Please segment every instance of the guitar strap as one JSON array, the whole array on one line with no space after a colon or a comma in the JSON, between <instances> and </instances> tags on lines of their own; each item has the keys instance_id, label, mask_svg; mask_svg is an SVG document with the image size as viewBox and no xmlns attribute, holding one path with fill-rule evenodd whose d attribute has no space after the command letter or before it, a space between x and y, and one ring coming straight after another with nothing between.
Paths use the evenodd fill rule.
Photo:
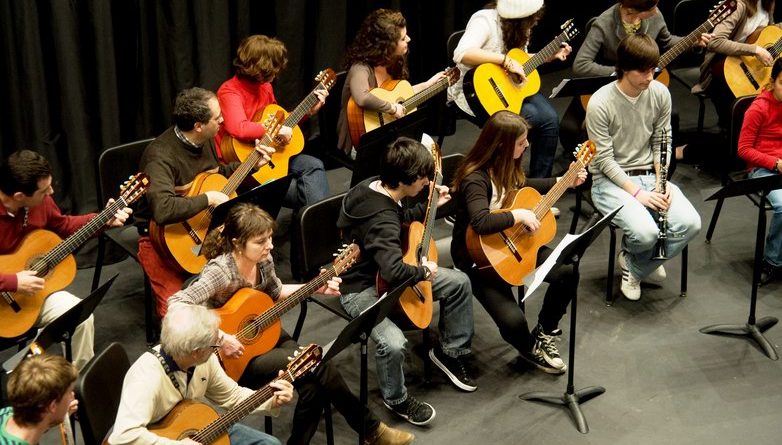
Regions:
<instances>
[{"instance_id":1,"label":"guitar strap","mask_svg":"<svg viewBox=\"0 0 782 445\"><path fill-rule=\"evenodd\" d=\"M150 348L149 352L153 354L158 360L169 378L176 389L185 396L185 395L175 375L175 369L173 368L179 369L173 361L170 356L162 354L160 351ZM189 384L194 372L194 366L186 371L187 377L187 383Z\"/></svg>"}]
</instances>

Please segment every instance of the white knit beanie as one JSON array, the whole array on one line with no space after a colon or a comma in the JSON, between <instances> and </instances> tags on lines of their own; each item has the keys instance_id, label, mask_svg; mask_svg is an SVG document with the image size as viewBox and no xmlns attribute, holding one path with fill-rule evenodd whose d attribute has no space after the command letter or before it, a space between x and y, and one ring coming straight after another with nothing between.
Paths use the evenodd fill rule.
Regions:
<instances>
[{"instance_id":1,"label":"white knit beanie","mask_svg":"<svg viewBox=\"0 0 782 445\"><path fill-rule=\"evenodd\" d=\"M499 16L505 19L516 19L530 16L540 10L543 5L543 0L498 0L496 8Z\"/></svg>"}]
</instances>

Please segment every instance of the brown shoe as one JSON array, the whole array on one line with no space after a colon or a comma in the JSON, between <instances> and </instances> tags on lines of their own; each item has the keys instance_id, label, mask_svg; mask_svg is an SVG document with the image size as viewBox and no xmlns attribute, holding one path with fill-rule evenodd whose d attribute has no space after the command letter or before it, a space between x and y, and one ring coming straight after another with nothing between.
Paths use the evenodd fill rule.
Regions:
<instances>
[{"instance_id":1,"label":"brown shoe","mask_svg":"<svg viewBox=\"0 0 782 445\"><path fill-rule=\"evenodd\" d=\"M413 442L415 436L411 433L390 427L381 421L375 431L371 432L365 442L368 445L407 445Z\"/></svg>"}]
</instances>

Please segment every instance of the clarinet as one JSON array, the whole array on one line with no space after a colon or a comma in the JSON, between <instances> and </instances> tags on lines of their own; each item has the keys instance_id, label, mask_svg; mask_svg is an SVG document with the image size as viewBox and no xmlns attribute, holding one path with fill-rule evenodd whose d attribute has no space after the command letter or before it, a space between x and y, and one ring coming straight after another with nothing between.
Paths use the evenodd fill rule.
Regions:
<instances>
[{"instance_id":1,"label":"clarinet","mask_svg":"<svg viewBox=\"0 0 782 445\"><path fill-rule=\"evenodd\" d=\"M658 236L654 251L653 260L667 260L666 244L668 223L667 222L667 210L660 210L658 213ZM658 192L662 194L666 194L667 185L668 163L668 152L667 135L663 131L662 139L660 143L660 166L658 180Z\"/></svg>"}]
</instances>

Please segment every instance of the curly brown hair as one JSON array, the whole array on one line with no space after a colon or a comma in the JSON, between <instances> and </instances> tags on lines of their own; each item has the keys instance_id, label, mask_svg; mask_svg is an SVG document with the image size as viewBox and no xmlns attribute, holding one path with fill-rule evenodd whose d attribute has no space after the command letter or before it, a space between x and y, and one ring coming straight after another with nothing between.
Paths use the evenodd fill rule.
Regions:
<instances>
[{"instance_id":1,"label":"curly brown hair","mask_svg":"<svg viewBox=\"0 0 782 445\"><path fill-rule=\"evenodd\" d=\"M279 74L287 65L288 62L286 46L280 40L262 35L251 35L242 40L239 45L237 50L237 54L233 62L237 75L260 81L268 81Z\"/></svg>"},{"instance_id":2,"label":"curly brown hair","mask_svg":"<svg viewBox=\"0 0 782 445\"><path fill-rule=\"evenodd\" d=\"M357 63L365 64L371 67L380 66L385 66L391 76L396 79L407 79L409 75L407 65L407 55L399 56L395 54L398 43L402 36L402 29L406 27L406 20L399 11L387 9L378 9L369 14L363 21L359 30L346 52L344 65L346 69Z\"/></svg>"}]
</instances>

